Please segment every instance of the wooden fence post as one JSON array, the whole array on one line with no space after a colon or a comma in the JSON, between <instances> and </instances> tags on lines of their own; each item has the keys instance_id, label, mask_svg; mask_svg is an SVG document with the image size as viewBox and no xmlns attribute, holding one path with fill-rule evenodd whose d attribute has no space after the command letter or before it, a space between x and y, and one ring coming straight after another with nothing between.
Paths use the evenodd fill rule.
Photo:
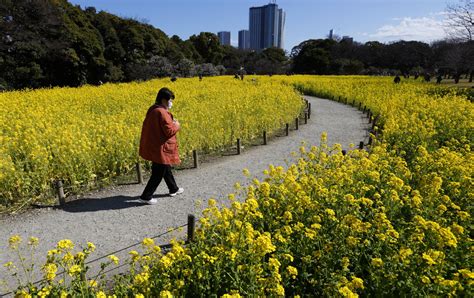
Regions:
<instances>
[{"instance_id":1,"label":"wooden fence post","mask_svg":"<svg viewBox=\"0 0 474 298\"><path fill-rule=\"evenodd\" d=\"M289 125L287 122L285 126L285 131L287 137L289 134Z\"/></svg>"},{"instance_id":2,"label":"wooden fence post","mask_svg":"<svg viewBox=\"0 0 474 298\"><path fill-rule=\"evenodd\" d=\"M188 214L187 234L187 238L188 242L189 243L194 241L195 229L195 216L191 214Z\"/></svg>"},{"instance_id":3,"label":"wooden fence post","mask_svg":"<svg viewBox=\"0 0 474 298\"><path fill-rule=\"evenodd\" d=\"M241 141L239 137L237 140L237 155L240 155L241 153Z\"/></svg>"},{"instance_id":4,"label":"wooden fence post","mask_svg":"<svg viewBox=\"0 0 474 298\"><path fill-rule=\"evenodd\" d=\"M299 119L297 116L295 119L295 130L298 130L299 128Z\"/></svg>"},{"instance_id":5,"label":"wooden fence post","mask_svg":"<svg viewBox=\"0 0 474 298\"><path fill-rule=\"evenodd\" d=\"M309 113L305 112L304 117L304 123L307 124L308 122L308 114Z\"/></svg>"},{"instance_id":6,"label":"wooden fence post","mask_svg":"<svg viewBox=\"0 0 474 298\"><path fill-rule=\"evenodd\" d=\"M359 149L362 150L364 146L364 142L362 140L359 144Z\"/></svg>"},{"instance_id":7,"label":"wooden fence post","mask_svg":"<svg viewBox=\"0 0 474 298\"><path fill-rule=\"evenodd\" d=\"M193 150L193 158L194 168L198 168L199 163L198 159L198 155L197 150Z\"/></svg>"},{"instance_id":8,"label":"wooden fence post","mask_svg":"<svg viewBox=\"0 0 474 298\"><path fill-rule=\"evenodd\" d=\"M342 150L343 157L344 156L348 153L347 152L346 150Z\"/></svg>"},{"instance_id":9,"label":"wooden fence post","mask_svg":"<svg viewBox=\"0 0 474 298\"><path fill-rule=\"evenodd\" d=\"M138 184L143 184L143 178L141 166L139 162L137 162L136 165L137 176L138 180Z\"/></svg>"},{"instance_id":10,"label":"wooden fence post","mask_svg":"<svg viewBox=\"0 0 474 298\"><path fill-rule=\"evenodd\" d=\"M56 183L57 190L59 202L60 206L62 206L66 203L65 198L64 190L63 188L63 184L61 180L57 180Z\"/></svg>"},{"instance_id":11,"label":"wooden fence post","mask_svg":"<svg viewBox=\"0 0 474 298\"><path fill-rule=\"evenodd\" d=\"M308 119L312 118L311 117L311 103L309 103L308 110Z\"/></svg>"},{"instance_id":12,"label":"wooden fence post","mask_svg":"<svg viewBox=\"0 0 474 298\"><path fill-rule=\"evenodd\" d=\"M265 131L263 131L263 145L267 145L267 132Z\"/></svg>"},{"instance_id":13,"label":"wooden fence post","mask_svg":"<svg viewBox=\"0 0 474 298\"><path fill-rule=\"evenodd\" d=\"M359 102L358 106L358 110L362 109L361 108L361 102Z\"/></svg>"}]
</instances>

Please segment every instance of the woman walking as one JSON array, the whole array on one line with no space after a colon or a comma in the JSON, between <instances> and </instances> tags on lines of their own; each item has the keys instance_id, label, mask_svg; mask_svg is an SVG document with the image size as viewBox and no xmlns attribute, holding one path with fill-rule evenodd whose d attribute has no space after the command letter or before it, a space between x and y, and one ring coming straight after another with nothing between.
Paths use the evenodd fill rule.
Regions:
<instances>
[{"instance_id":1,"label":"woman walking","mask_svg":"<svg viewBox=\"0 0 474 298\"><path fill-rule=\"evenodd\" d=\"M183 188L178 187L171 171L171 165L175 165L180 163L176 135L180 128L179 122L175 120L169 110L172 106L172 102L175 97L172 91L167 88L161 88L157 95L155 104L148 109L142 128L139 153L141 157L152 162L152 174L138 202L149 204L156 204L157 200L152 197L163 178L169 190L169 195L173 197L184 192Z\"/></svg>"}]
</instances>

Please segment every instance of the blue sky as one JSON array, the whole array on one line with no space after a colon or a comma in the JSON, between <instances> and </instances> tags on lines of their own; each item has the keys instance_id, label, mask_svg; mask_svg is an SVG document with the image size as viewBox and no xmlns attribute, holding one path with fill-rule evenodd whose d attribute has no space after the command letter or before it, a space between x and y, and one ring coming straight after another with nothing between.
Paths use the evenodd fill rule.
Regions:
<instances>
[{"instance_id":1,"label":"blue sky","mask_svg":"<svg viewBox=\"0 0 474 298\"><path fill-rule=\"evenodd\" d=\"M285 49L290 51L292 47L307 39L314 39L326 37L330 29L334 29L334 33L341 36L348 35L361 42L372 40L387 42L399 40L419 40L428 42L434 40L444 38L443 21L443 13L447 3L457 3L457 0L302 0L277 0L278 6L286 11L285 42ZM90 6L121 16L145 20L150 24L164 31L168 36L177 35L184 39L194 34L204 31L216 33L220 31L231 31L232 44L237 45L238 31L242 29L248 29L248 21L249 7L266 5L269 0L109 0L70 0L71 3L80 5L84 8Z\"/></svg>"}]
</instances>

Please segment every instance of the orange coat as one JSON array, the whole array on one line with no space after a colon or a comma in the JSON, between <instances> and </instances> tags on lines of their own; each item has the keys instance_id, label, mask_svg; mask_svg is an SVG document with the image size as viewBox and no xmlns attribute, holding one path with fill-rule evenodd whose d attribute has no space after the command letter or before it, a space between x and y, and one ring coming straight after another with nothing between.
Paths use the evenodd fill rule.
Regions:
<instances>
[{"instance_id":1,"label":"orange coat","mask_svg":"<svg viewBox=\"0 0 474 298\"><path fill-rule=\"evenodd\" d=\"M155 163L169 165L175 165L180 163L176 133L179 131L179 127L174 123L172 114L162 105L154 105L149 108L143 123L140 142L139 155L146 160L151 161Z\"/></svg>"}]
</instances>

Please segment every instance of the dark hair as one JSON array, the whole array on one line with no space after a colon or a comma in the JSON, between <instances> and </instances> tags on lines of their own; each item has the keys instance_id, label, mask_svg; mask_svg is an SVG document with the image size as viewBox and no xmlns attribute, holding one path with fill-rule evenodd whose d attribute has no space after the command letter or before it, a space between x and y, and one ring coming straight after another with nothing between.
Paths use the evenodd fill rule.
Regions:
<instances>
[{"instance_id":1,"label":"dark hair","mask_svg":"<svg viewBox=\"0 0 474 298\"><path fill-rule=\"evenodd\" d=\"M176 98L173 92L169 89L165 87L160 89L157 95L156 100L157 103L161 103L161 100L164 99L168 100Z\"/></svg>"}]
</instances>

